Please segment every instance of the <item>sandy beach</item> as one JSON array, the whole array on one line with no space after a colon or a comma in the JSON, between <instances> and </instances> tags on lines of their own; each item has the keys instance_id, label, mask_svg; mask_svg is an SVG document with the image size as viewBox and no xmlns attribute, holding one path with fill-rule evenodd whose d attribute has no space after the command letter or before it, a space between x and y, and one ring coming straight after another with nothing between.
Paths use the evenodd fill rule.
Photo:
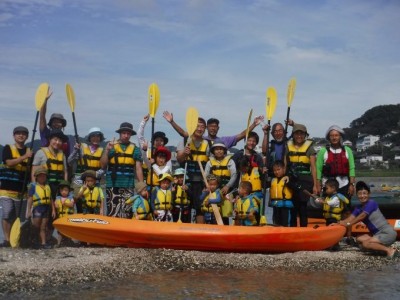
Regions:
<instances>
[{"instance_id":1,"label":"sandy beach","mask_svg":"<svg viewBox=\"0 0 400 300\"><path fill-rule=\"evenodd\" d=\"M343 271L372 269L377 270L387 265L400 262L391 260L376 253L364 252L357 248L341 243L341 251L303 251L294 253L272 254L252 254L222 253L157 249L108 248L102 247L63 247L46 250L16 249L6 248L0 249L0 296L10 296L16 292L23 292L28 294L44 287L55 287L68 284L98 282L127 277L133 274L139 274L146 272L212 269L253 269L299 271ZM400 243L396 242L393 246L400 250Z\"/></svg>"}]
</instances>

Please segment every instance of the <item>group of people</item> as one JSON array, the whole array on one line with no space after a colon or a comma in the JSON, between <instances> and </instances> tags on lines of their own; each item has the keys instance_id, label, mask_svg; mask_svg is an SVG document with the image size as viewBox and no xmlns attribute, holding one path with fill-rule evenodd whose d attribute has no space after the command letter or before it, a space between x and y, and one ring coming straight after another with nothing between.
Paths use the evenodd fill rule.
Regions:
<instances>
[{"instance_id":1,"label":"group of people","mask_svg":"<svg viewBox=\"0 0 400 300\"><path fill-rule=\"evenodd\" d=\"M3 201L3 214L2 221L4 236L3 246L9 246L11 225L22 209L23 199L27 198L26 218L31 218L39 247L49 247L48 240L52 233L51 220L75 212L105 214L116 217L169 222L201 223L216 224L218 220L215 215L222 214L223 223L227 225L233 219L235 225L251 226L266 225L263 218L267 205L273 208L273 224L281 226L307 226L307 203L311 197L316 197L322 208L327 225L334 223L347 226L361 220L371 224L373 239L359 238L358 241L368 248L374 247L374 243L384 246L389 257L395 255L391 248L385 247L392 243L392 234L382 239L382 231L388 230L376 205L369 205L365 208L365 190L369 191L368 186L362 182L355 185L355 174L354 159L351 149L343 144L344 131L339 126L330 126L325 137L329 143L317 153L313 141L308 138L307 126L288 120L286 124L263 125L262 154L255 152L261 138L254 130L263 120L262 116L256 117L251 125L236 135L218 137L219 121L214 118L208 119L198 118L197 126L191 137L175 122L172 113L165 111L163 116L182 138L176 149L176 158L181 167L173 170L171 162L171 153L167 147L168 139L164 133L159 131L152 135L150 143L144 138L144 130L150 115L144 116L136 133L131 123L124 121L116 131L120 136L103 146L105 138L99 126L89 130L84 142L75 141L64 134L67 122L61 113L52 114L47 124L46 117L47 103L50 93L40 111L40 133L42 146L35 154L25 145L30 130L20 125L13 130L14 144L6 145L3 151L3 167L0 175L1 181L0 196ZM351 213L350 200L356 189L362 206ZM228 149L236 145L241 139L245 139L245 147L232 155L228 154ZM287 139L287 126L292 126L292 135ZM138 143L132 143L131 137L138 134ZM100 183L105 180L104 191Z\"/></svg>"}]
</instances>

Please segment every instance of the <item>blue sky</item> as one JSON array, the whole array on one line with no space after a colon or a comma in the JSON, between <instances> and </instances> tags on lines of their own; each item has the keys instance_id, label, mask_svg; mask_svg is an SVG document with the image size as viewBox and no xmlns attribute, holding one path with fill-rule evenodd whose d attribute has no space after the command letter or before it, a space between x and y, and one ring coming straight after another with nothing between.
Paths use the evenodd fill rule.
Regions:
<instances>
[{"instance_id":1,"label":"blue sky","mask_svg":"<svg viewBox=\"0 0 400 300\"><path fill-rule=\"evenodd\" d=\"M292 76L297 77L297 87L291 110L293 119L307 125L311 136L322 136L332 123L344 127L367 110L377 105L399 103L400 87L400 34L400 1L227 1L189 0L185 1L113 0L1 0L0 5L0 121L0 144L12 143L12 128L23 124L32 130L35 116L34 96L37 86L42 82L48 82L54 93L48 105L48 112L63 112L68 122L66 133L73 134L72 120L65 93L65 84L70 82L76 93L76 115L79 135L84 136L90 127L100 126L109 140L117 135L115 131L123 121L130 121L136 128L148 109L147 100L148 86L154 81L159 85L161 98L156 118L156 130L166 131L172 146L178 142L178 137L162 117L162 110L172 111L177 122L184 126L186 108L194 105L204 118L216 117L220 119L220 135L235 134L245 128L249 109L254 109L254 115L265 114L265 90L272 85L278 90L278 106L271 122L284 120L287 108L286 95L288 82ZM149 138L151 127L149 123L145 133Z\"/></svg>"}]
</instances>

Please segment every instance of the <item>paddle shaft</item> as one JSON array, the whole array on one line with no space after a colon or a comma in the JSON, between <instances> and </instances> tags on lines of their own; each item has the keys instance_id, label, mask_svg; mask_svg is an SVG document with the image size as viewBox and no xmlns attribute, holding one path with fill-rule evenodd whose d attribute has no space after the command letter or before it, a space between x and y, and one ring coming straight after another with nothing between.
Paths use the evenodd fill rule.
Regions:
<instances>
[{"instance_id":1,"label":"paddle shaft","mask_svg":"<svg viewBox=\"0 0 400 300\"><path fill-rule=\"evenodd\" d=\"M155 123L155 119L156 118L152 117L151 135L151 155L150 153L151 159L153 159L154 147L154 137ZM153 171L154 173L152 166L150 166L150 186L151 190L153 186Z\"/></svg>"},{"instance_id":2,"label":"paddle shaft","mask_svg":"<svg viewBox=\"0 0 400 300\"><path fill-rule=\"evenodd\" d=\"M265 174L265 177L263 181L263 192L264 196L263 198L261 212L261 216L264 216L265 214L265 207L266 203L265 198L265 194L268 178L268 170ZM265 162L265 166L267 167L267 171L271 166L268 165L270 153L270 147L268 147L268 151L267 152ZM271 121L269 120L268 120L267 139L267 145L269 145L270 126Z\"/></svg>"},{"instance_id":3,"label":"paddle shaft","mask_svg":"<svg viewBox=\"0 0 400 300\"><path fill-rule=\"evenodd\" d=\"M287 136L287 132L289 119L290 113L290 106L288 106L287 111L286 122L284 132L286 138Z\"/></svg>"}]
</instances>

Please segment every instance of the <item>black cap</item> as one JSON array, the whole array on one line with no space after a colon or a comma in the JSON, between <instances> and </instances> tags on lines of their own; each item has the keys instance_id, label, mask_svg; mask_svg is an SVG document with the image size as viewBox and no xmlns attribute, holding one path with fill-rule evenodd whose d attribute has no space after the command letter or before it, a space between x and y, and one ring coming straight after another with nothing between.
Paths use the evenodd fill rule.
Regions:
<instances>
[{"instance_id":1,"label":"black cap","mask_svg":"<svg viewBox=\"0 0 400 300\"><path fill-rule=\"evenodd\" d=\"M28 135L29 135L29 131L26 127L22 126L18 126L16 127L15 127L13 131L13 135L14 135L18 132L22 132L27 134Z\"/></svg>"},{"instance_id":2,"label":"black cap","mask_svg":"<svg viewBox=\"0 0 400 300\"><path fill-rule=\"evenodd\" d=\"M165 133L163 132L157 131L159 132L155 132L153 136L153 141L157 138L161 138L164 140L164 144L165 146L168 142L169 141L168 138L167 138Z\"/></svg>"}]
</instances>

